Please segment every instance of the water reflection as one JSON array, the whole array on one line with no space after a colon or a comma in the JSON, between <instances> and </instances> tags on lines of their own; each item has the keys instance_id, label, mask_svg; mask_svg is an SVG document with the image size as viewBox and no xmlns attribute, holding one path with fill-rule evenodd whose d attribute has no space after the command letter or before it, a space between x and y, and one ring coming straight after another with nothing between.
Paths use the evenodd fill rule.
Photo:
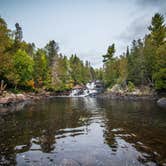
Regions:
<instances>
[{"instance_id":1,"label":"water reflection","mask_svg":"<svg viewBox=\"0 0 166 166\"><path fill-rule=\"evenodd\" d=\"M119 141L123 141L127 142L121 148L127 148L127 152L128 150L133 151L129 147L128 142L134 149L137 160L143 164L154 165L161 165L166 162L166 150L165 152L166 144L166 124L165 122L166 114L160 110L156 107L155 103L131 102L133 103L119 102L114 102L110 103L106 102L105 105L106 111L105 111L107 119L105 129L105 133L104 131L106 141L111 147L113 149L116 151L121 147Z\"/></svg>"},{"instance_id":2,"label":"water reflection","mask_svg":"<svg viewBox=\"0 0 166 166\"><path fill-rule=\"evenodd\" d=\"M166 120L166 113L159 109L154 103L111 101L106 99L86 98L58 98L47 101L44 101L39 103L30 105L19 112L12 113L8 115L1 116L0 121L0 165L58 165L65 159L70 159L81 165L155 165L164 165L166 162Z\"/></svg>"}]
</instances>

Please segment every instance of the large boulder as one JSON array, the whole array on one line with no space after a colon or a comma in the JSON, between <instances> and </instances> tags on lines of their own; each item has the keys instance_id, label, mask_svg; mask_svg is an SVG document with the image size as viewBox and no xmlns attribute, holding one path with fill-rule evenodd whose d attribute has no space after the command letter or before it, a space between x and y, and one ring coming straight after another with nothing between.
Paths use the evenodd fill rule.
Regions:
<instances>
[{"instance_id":1,"label":"large boulder","mask_svg":"<svg viewBox=\"0 0 166 166\"><path fill-rule=\"evenodd\" d=\"M160 98L157 102L157 104L161 107L162 107L166 108L166 98L164 97L162 98Z\"/></svg>"}]
</instances>

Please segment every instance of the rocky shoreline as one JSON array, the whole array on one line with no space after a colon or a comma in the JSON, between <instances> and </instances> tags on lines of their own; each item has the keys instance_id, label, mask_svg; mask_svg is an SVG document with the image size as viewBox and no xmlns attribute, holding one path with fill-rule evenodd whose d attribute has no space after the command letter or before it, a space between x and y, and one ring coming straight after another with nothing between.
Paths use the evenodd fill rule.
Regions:
<instances>
[{"instance_id":1,"label":"rocky shoreline","mask_svg":"<svg viewBox=\"0 0 166 166\"><path fill-rule=\"evenodd\" d=\"M35 93L25 93L15 94L10 92L6 92L3 96L0 96L0 114L2 114L8 112L16 111L21 109L26 105L31 103L34 102L44 99L48 99L54 97L54 95L53 94L49 92Z\"/></svg>"},{"instance_id":2,"label":"rocky shoreline","mask_svg":"<svg viewBox=\"0 0 166 166\"><path fill-rule=\"evenodd\" d=\"M51 97L50 93L41 93L37 94L33 93L23 93L19 94L9 93L7 95L3 96L0 97L0 104L1 108L3 106L9 106L13 104L16 104L21 102L35 100L39 100L45 98Z\"/></svg>"},{"instance_id":3,"label":"rocky shoreline","mask_svg":"<svg viewBox=\"0 0 166 166\"><path fill-rule=\"evenodd\" d=\"M21 94L8 93L8 94L4 96L0 96L0 108L3 107L14 105L21 102L30 101L35 101L43 99L46 99L59 96L67 96L67 94L44 92L42 93L19 93ZM124 93L108 92L104 92L106 93L101 93L96 96L98 98L108 98L114 100L118 100L116 99L123 100L157 100L160 98L156 95L146 95L130 94Z\"/></svg>"},{"instance_id":4,"label":"rocky shoreline","mask_svg":"<svg viewBox=\"0 0 166 166\"><path fill-rule=\"evenodd\" d=\"M152 101L152 100L154 101L159 99L160 98L156 95L152 95L152 94L147 95L141 94L143 95L137 94L122 93L110 92L106 92L100 95L98 95L98 98L108 98L112 100L130 100L137 101L141 100L140 101L144 100L148 100Z\"/></svg>"},{"instance_id":5,"label":"rocky shoreline","mask_svg":"<svg viewBox=\"0 0 166 166\"><path fill-rule=\"evenodd\" d=\"M131 101L152 101L156 102L157 105L161 108L166 109L166 97L163 97L162 95L162 97L154 93L148 94L138 94L126 93L110 92L105 92L105 93L98 95L97 98L101 98L104 99L106 98L112 100L116 100Z\"/></svg>"},{"instance_id":6,"label":"rocky shoreline","mask_svg":"<svg viewBox=\"0 0 166 166\"><path fill-rule=\"evenodd\" d=\"M0 114L6 113L7 112L11 112L13 111L22 109L24 106L33 102L36 102L40 100L53 98L55 97L66 96L69 94L64 92L56 93L49 92L43 91L45 92L35 93L24 93L16 94L8 92L2 96L0 96ZM95 97L104 99L107 98L113 100L119 100L138 101L144 101L142 100L156 101L158 105L166 108L166 98L162 98L162 101L157 95L151 94L138 94L126 93L112 92L107 92L109 91L99 94Z\"/></svg>"}]
</instances>

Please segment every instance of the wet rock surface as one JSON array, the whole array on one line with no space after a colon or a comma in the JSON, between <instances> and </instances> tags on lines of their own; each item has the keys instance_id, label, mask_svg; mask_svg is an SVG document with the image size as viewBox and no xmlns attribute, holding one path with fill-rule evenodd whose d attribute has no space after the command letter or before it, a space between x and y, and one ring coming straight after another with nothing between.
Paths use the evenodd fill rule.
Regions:
<instances>
[{"instance_id":1,"label":"wet rock surface","mask_svg":"<svg viewBox=\"0 0 166 166\"><path fill-rule=\"evenodd\" d=\"M157 102L157 104L161 107L166 108L166 98L164 97L162 98L160 98Z\"/></svg>"}]
</instances>

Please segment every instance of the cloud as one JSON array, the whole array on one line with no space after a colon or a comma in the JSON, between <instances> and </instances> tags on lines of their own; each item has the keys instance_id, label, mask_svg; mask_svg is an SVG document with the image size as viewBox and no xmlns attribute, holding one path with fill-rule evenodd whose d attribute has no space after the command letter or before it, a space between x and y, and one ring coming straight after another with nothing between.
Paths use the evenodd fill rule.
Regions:
<instances>
[{"instance_id":1,"label":"cloud","mask_svg":"<svg viewBox=\"0 0 166 166\"><path fill-rule=\"evenodd\" d=\"M133 39L137 39L142 37L148 32L147 29L147 28L150 23L150 18L144 15L139 17L138 17L131 22L120 35L117 36L117 39L121 40L125 42L132 41Z\"/></svg>"},{"instance_id":2,"label":"cloud","mask_svg":"<svg viewBox=\"0 0 166 166\"><path fill-rule=\"evenodd\" d=\"M158 8L158 12L162 13L162 14L166 15L166 0L136 0L136 4L140 6L141 8L144 7L142 8L149 7Z\"/></svg>"},{"instance_id":3,"label":"cloud","mask_svg":"<svg viewBox=\"0 0 166 166\"><path fill-rule=\"evenodd\" d=\"M132 20L124 29L116 38L120 41L119 45L124 46L125 44L129 46L132 41L132 40L142 38L146 35L145 34L149 33L147 27L151 24L151 20L155 13L158 12L166 16L166 12L165 14L166 8L166 0L135 0L135 11L129 14L133 15L132 16Z\"/></svg>"},{"instance_id":4,"label":"cloud","mask_svg":"<svg viewBox=\"0 0 166 166\"><path fill-rule=\"evenodd\" d=\"M116 55L119 55L126 51L126 46L130 44L133 39L142 38L148 32L147 27L150 23L151 18L155 12L160 12L163 14L166 10L166 0L117 0L83 0L63 0L59 1L55 0L38 0L37 2L32 0L27 1L13 0L14 1L6 0L1 0L0 13L5 19L9 25L9 29L13 29L14 22L19 22L23 29L24 35L24 39L28 42L35 42L37 47L43 47L49 40L53 39L59 43L60 48L60 52L68 56L75 52L82 60L89 60L93 66L102 66L102 59L101 55L105 54L109 45L115 42L116 48ZM30 8L31 12L28 12Z\"/></svg>"}]
</instances>

